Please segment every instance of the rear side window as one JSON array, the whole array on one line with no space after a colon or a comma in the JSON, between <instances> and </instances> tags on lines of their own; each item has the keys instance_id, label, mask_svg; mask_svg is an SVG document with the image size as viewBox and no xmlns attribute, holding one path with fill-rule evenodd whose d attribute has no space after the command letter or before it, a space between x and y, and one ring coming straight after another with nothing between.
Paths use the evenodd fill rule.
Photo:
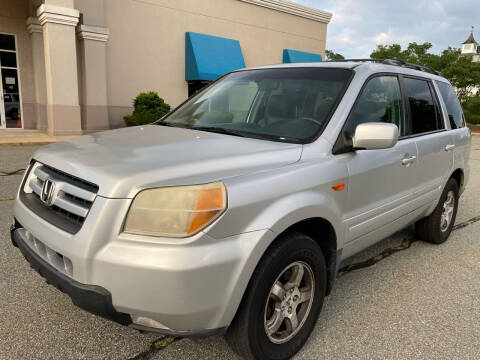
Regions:
<instances>
[{"instance_id":1,"label":"rear side window","mask_svg":"<svg viewBox=\"0 0 480 360\"><path fill-rule=\"evenodd\" d=\"M397 76L380 76L370 79L363 89L362 93L358 99L352 112L349 121L353 129L351 129L352 135L357 125L370 122L378 122L391 123L398 126L400 136L404 135L403 122L403 110L402 97Z\"/></svg>"},{"instance_id":2,"label":"rear side window","mask_svg":"<svg viewBox=\"0 0 480 360\"><path fill-rule=\"evenodd\" d=\"M409 78L404 78L404 85L406 97L410 108L411 132L412 135L435 131L444 128L437 103L434 98L431 87L428 81L424 80Z\"/></svg>"},{"instance_id":3,"label":"rear side window","mask_svg":"<svg viewBox=\"0 0 480 360\"><path fill-rule=\"evenodd\" d=\"M448 115L449 121L452 129L456 129L461 128L465 126L461 105L460 104L453 88L450 84L438 81L437 80L437 85L440 91L440 93L444 101Z\"/></svg>"}]
</instances>

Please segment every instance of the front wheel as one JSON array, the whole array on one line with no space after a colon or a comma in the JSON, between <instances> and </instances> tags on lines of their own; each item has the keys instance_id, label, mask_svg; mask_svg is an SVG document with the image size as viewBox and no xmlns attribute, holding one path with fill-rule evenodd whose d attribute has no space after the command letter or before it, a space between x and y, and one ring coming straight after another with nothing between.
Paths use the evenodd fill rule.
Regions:
<instances>
[{"instance_id":1,"label":"front wheel","mask_svg":"<svg viewBox=\"0 0 480 360\"><path fill-rule=\"evenodd\" d=\"M258 265L251 279L239 309L226 335L227 341L236 353L246 359L256 359L277 360L288 359L301 349L314 327L323 304L326 288L326 269L324 257L320 248L310 237L300 233L291 233L281 237L266 253Z\"/></svg>"},{"instance_id":2,"label":"front wheel","mask_svg":"<svg viewBox=\"0 0 480 360\"><path fill-rule=\"evenodd\" d=\"M459 188L455 179L450 178L447 183L441 196L437 206L431 215L419 221L415 225L416 233L418 238L427 242L438 244L445 242L448 238L452 230L456 217L459 195Z\"/></svg>"}]
</instances>

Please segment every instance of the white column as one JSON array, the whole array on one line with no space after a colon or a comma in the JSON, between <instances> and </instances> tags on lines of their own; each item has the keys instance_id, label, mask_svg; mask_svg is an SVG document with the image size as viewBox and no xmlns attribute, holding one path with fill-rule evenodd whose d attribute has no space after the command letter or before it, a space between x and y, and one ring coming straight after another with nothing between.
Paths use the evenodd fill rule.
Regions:
<instances>
[{"instance_id":1,"label":"white column","mask_svg":"<svg viewBox=\"0 0 480 360\"><path fill-rule=\"evenodd\" d=\"M69 7L58 6L44 3L37 10L38 19L43 28L43 34L45 58L45 69L47 96L47 121L49 134L54 135L82 134L78 89L75 28L79 19L79 11Z\"/></svg>"},{"instance_id":2,"label":"white column","mask_svg":"<svg viewBox=\"0 0 480 360\"><path fill-rule=\"evenodd\" d=\"M80 25L77 30L77 36L79 40L80 63L81 84L80 103L82 118L83 130L87 131L95 131L109 129L107 89L106 60L106 44L109 33L107 28L103 27L87 25Z\"/></svg>"},{"instance_id":3,"label":"white column","mask_svg":"<svg viewBox=\"0 0 480 360\"><path fill-rule=\"evenodd\" d=\"M30 35L32 47L33 73L34 80L35 102L35 107L34 107L36 123L36 127L41 130L47 130L47 120L46 105L47 101L46 96L45 60L44 52L43 33L42 27L36 17L29 17L27 20L27 29Z\"/></svg>"}]
</instances>

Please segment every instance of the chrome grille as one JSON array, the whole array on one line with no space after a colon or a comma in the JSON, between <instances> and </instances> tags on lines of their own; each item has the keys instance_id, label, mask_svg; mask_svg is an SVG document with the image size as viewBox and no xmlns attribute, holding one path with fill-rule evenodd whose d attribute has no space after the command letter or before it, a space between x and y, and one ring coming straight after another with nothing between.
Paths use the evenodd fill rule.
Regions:
<instances>
[{"instance_id":1,"label":"chrome grille","mask_svg":"<svg viewBox=\"0 0 480 360\"><path fill-rule=\"evenodd\" d=\"M73 233L79 230L89 212L98 191L98 186L69 175L43 164L37 162L32 165L23 187L23 200L28 206L40 216L69 232ZM45 180L53 184L51 192L48 197L49 201L45 201ZM54 216L58 217L57 222Z\"/></svg>"}]
</instances>

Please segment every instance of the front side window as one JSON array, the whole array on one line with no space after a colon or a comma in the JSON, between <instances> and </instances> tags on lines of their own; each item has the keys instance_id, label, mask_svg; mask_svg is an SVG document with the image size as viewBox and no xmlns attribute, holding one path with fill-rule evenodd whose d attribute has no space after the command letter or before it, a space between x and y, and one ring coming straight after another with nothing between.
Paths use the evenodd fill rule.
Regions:
<instances>
[{"instance_id":1,"label":"front side window","mask_svg":"<svg viewBox=\"0 0 480 360\"><path fill-rule=\"evenodd\" d=\"M369 80L358 99L350 116L349 122L351 127L350 132L352 136L357 125L364 123L375 122L391 123L397 125L400 136L404 135L403 118L403 106L401 92L397 76L378 76Z\"/></svg>"},{"instance_id":2,"label":"front side window","mask_svg":"<svg viewBox=\"0 0 480 360\"><path fill-rule=\"evenodd\" d=\"M406 97L410 108L411 130L411 134L413 135L431 132L444 128L443 124L437 104L433 96L431 87L428 81L419 79L409 78L405 78L404 81Z\"/></svg>"},{"instance_id":3,"label":"front side window","mask_svg":"<svg viewBox=\"0 0 480 360\"><path fill-rule=\"evenodd\" d=\"M464 127L465 125L462 109L457 97L453 88L450 84L443 82L437 81L437 85L440 91L440 93L444 101L448 116L450 124L452 129L456 129Z\"/></svg>"},{"instance_id":4,"label":"front side window","mask_svg":"<svg viewBox=\"0 0 480 360\"><path fill-rule=\"evenodd\" d=\"M298 143L307 143L316 138L328 121L336 105L345 91L352 73L350 69L300 68L282 68L241 71L232 73L195 95L169 116L156 123L159 125L174 126L268 140Z\"/></svg>"}]
</instances>

